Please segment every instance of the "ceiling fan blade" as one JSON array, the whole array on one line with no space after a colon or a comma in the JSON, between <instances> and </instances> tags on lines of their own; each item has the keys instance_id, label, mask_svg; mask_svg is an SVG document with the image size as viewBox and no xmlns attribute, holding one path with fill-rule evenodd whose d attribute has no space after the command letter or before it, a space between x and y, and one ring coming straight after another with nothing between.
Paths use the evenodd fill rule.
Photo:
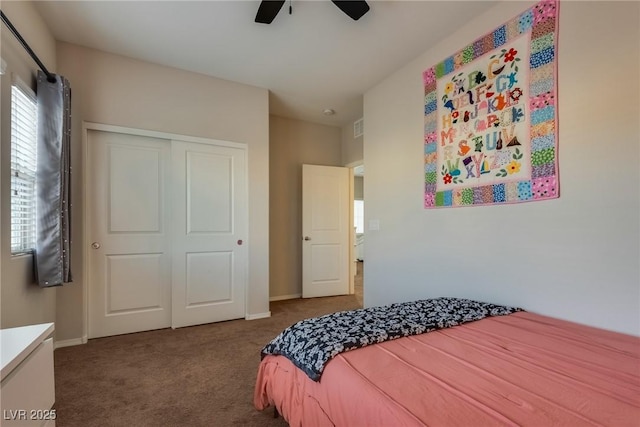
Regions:
<instances>
[{"instance_id":1,"label":"ceiling fan blade","mask_svg":"<svg viewBox=\"0 0 640 427\"><path fill-rule=\"evenodd\" d=\"M366 1L332 0L332 2L342 10L346 14L354 20L358 20L360 18L370 10L370 8Z\"/></svg>"},{"instance_id":2,"label":"ceiling fan blade","mask_svg":"<svg viewBox=\"0 0 640 427\"><path fill-rule=\"evenodd\" d=\"M279 1L281 0L263 0L260 4L255 18L255 22L265 24L269 24L273 21L285 2L285 0Z\"/></svg>"}]
</instances>

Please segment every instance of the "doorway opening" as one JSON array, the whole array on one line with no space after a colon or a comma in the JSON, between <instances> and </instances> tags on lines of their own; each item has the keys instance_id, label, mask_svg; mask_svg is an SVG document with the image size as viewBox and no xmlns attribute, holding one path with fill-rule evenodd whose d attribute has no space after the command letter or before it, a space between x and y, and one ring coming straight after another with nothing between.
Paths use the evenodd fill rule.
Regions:
<instances>
[{"instance_id":1,"label":"doorway opening","mask_svg":"<svg viewBox=\"0 0 640 427\"><path fill-rule=\"evenodd\" d=\"M353 198L352 202L353 208L353 251L352 260L355 264L354 273L354 293L360 303L363 307L364 265L365 253L364 249L365 241L365 216L364 211L365 207L364 198L364 165L361 161L360 163L352 166L353 174Z\"/></svg>"}]
</instances>

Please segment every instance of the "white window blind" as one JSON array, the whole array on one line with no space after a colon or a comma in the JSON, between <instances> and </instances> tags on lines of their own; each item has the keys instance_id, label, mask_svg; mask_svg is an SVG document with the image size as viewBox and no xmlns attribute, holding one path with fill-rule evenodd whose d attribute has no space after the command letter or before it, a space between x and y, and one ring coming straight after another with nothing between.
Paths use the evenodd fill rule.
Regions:
<instances>
[{"instance_id":1,"label":"white window blind","mask_svg":"<svg viewBox=\"0 0 640 427\"><path fill-rule=\"evenodd\" d=\"M37 110L36 97L32 90L18 79L16 77L12 86L11 135L11 248L12 254L31 252L35 247L35 237L36 229L35 219L36 197L36 148Z\"/></svg>"}]
</instances>

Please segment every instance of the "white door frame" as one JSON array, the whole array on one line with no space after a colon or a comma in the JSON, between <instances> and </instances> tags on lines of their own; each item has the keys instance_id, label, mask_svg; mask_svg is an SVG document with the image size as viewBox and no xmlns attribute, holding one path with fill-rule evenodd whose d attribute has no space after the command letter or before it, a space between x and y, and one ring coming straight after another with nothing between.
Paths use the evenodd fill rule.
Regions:
<instances>
[{"instance_id":1,"label":"white door frame","mask_svg":"<svg viewBox=\"0 0 640 427\"><path fill-rule=\"evenodd\" d=\"M206 138L133 128L83 121L82 132L82 141L83 163L81 181L84 182L89 173L88 138L89 131L102 131L170 140L178 140L188 142L237 148L244 149L248 156L248 144ZM88 201L90 196L88 186L83 186L82 192L83 196L81 204L83 214L82 223L83 236L82 241L83 264L81 273L83 297L82 314L82 343L88 343L89 310L88 262L90 247L90 242L88 238ZM249 271L249 258L247 256L245 278L245 317L247 319ZM248 180L248 165L245 169L247 187L246 191L247 197L246 206L249 207L248 192L249 178ZM249 225L245 231L247 244L250 244Z\"/></svg>"}]
</instances>

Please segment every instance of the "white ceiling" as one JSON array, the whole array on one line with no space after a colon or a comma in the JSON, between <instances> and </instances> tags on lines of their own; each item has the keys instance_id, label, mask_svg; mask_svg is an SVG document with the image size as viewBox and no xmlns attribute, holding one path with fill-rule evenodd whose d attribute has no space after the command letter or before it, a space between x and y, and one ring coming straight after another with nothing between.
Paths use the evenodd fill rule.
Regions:
<instances>
[{"instance_id":1,"label":"white ceiling","mask_svg":"<svg viewBox=\"0 0 640 427\"><path fill-rule=\"evenodd\" d=\"M293 14L288 14L289 0L271 25L254 23L259 1L50 1L34 2L56 39L108 52L269 89L271 114L341 127L362 116L362 95L391 73L419 55L462 23L468 21L495 3L484 1L369 1L371 10L358 21L353 21L328 0L292 0ZM323 116L322 111L328 107L336 111L335 116Z\"/></svg>"}]
</instances>

